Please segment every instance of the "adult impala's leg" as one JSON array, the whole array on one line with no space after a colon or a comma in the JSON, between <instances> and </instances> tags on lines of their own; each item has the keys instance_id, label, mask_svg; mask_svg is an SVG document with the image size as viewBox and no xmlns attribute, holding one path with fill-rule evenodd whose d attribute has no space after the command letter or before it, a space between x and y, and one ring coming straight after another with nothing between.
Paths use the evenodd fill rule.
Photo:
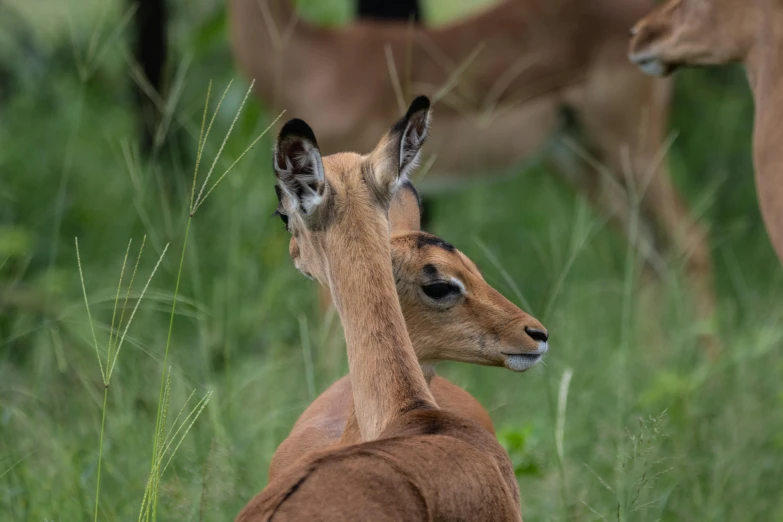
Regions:
<instances>
[{"instance_id":1,"label":"adult impala's leg","mask_svg":"<svg viewBox=\"0 0 783 522\"><path fill-rule=\"evenodd\" d=\"M670 235L659 223L676 221L684 208L667 174L665 163L665 116L668 109L668 85L663 85L655 93L651 81L622 66L603 65L593 69L586 84L573 99L580 136L574 148L585 147L576 153L582 156L582 163L594 173L586 177L586 191L591 200L626 232L648 266L661 273L665 270L665 252L672 243ZM638 212L637 226L632 226L631 217Z\"/></svg>"},{"instance_id":2,"label":"adult impala's leg","mask_svg":"<svg viewBox=\"0 0 783 522\"><path fill-rule=\"evenodd\" d=\"M599 159L632 196L621 199L628 208L620 213L625 221L630 214L630 206L638 196L641 229L640 246L642 252L656 269L663 254L671 251L683 257L687 279L698 317L709 320L714 312L714 298L710 254L705 226L692 216L673 183L666 164L667 148L666 140L671 88L670 81L651 79L637 73L621 62L611 62L603 65L592 74L585 93L579 104L581 122L594 145ZM716 355L717 346L714 340L707 340L711 356Z\"/></svg>"}]
</instances>

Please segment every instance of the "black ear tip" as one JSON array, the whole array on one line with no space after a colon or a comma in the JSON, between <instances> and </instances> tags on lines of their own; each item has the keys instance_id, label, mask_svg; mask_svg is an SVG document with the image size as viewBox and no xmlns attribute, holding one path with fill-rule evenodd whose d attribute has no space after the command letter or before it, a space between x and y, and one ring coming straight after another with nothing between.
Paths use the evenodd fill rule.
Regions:
<instances>
[{"instance_id":1,"label":"black ear tip","mask_svg":"<svg viewBox=\"0 0 783 522\"><path fill-rule=\"evenodd\" d=\"M409 108L406 115L406 119L410 118L414 114L421 111L427 111L430 107L430 101L428 97L422 95L414 99Z\"/></svg>"},{"instance_id":2,"label":"black ear tip","mask_svg":"<svg viewBox=\"0 0 783 522\"><path fill-rule=\"evenodd\" d=\"M410 120L414 115L423 111L428 111L430 107L430 101L428 97L422 95L414 99L404 117L399 120L391 129L391 133L402 133Z\"/></svg>"},{"instance_id":3,"label":"black ear tip","mask_svg":"<svg viewBox=\"0 0 783 522\"><path fill-rule=\"evenodd\" d=\"M278 136L278 140L281 140L292 137L297 138L302 138L310 141L316 144L316 139L313 131L307 123L300 119L296 118L288 121L282 128Z\"/></svg>"}]
</instances>

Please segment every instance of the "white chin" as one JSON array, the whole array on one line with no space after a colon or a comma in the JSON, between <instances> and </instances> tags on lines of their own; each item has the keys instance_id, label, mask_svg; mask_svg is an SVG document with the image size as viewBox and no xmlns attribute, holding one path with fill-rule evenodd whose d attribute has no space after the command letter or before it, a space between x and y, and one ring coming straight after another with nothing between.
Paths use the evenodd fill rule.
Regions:
<instances>
[{"instance_id":1,"label":"white chin","mask_svg":"<svg viewBox=\"0 0 783 522\"><path fill-rule=\"evenodd\" d=\"M520 355L507 355L504 361L505 367L516 372L523 372L533 367L542 359L543 355L532 356Z\"/></svg>"}]
</instances>

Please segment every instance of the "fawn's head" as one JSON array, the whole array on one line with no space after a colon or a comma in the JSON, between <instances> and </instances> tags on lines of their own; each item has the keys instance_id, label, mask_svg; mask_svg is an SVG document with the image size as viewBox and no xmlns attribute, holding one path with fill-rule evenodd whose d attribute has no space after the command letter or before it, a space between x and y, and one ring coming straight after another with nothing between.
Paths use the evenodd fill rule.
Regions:
<instances>
[{"instance_id":1,"label":"fawn's head","mask_svg":"<svg viewBox=\"0 0 783 522\"><path fill-rule=\"evenodd\" d=\"M405 182L397 193L390 208L392 262L396 287L408 331L419 361L424 363L448 360L493 366L504 366L515 371L525 371L541 360L548 348L548 333L541 323L514 305L485 281L477 267L471 260L449 243L419 229L420 215L418 197L412 184Z\"/></svg>"},{"instance_id":2,"label":"fawn's head","mask_svg":"<svg viewBox=\"0 0 783 522\"><path fill-rule=\"evenodd\" d=\"M408 331L418 359L423 363L447 360L494 366L504 366L515 371L525 371L541 360L548 349L548 332L539 322L509 301L485 281L474 263L453 246L437 237L420 230L421 213L418 196L412 183L404 181L390 204L389 219L391 230L391 255L396 287ZM291 238L291 254L299 253L297 238Z\"/></svg>"},{"instance_id":3,"label":"fawn's head","mask_svg":"<svg viewBox=\"0 0 783 522\"><path fill-rule=\"evenodd\" d=\"M682 65L710 65L741 61L748 53L754 39L756 0L667 0L632 27L629 48L629 58L647 74L661 76L669 74Z\"/></svg>"},{"instance_id":4,"label":"fawn's head","mask_svg":"<svg viewBox=\"0 0 783 522\"><path fill-rule=\"evenodd\" d=\"M367 244L388 244L389 229L388 214L389 206L395 194L417 163L421 147L428 134L430 118L429 100L424 96L413 101L406 115L389 130L370 154L340 153L322 157L313 132L304 121L296 119L286 123L279 134L274 153L274 168L278 183L276 187L279 202L278 211L292 235L290 253L298 270L324 284L329 285L330 252L338 252L342 255L353 255L360 259L364 252L352 252L351 243L358 238L364 239ZM382 240L377 235L386 235Z\"/></svg>"},{"instance_id":5,"label":"fawn's head","mask_svg":"<svg viewBox=\"0 0 783 522\"><path fill-rule=\"evenodd\" d=\"M364 157L350 152L321 157L312 131L302 120L293 120L282 127L275 152L275 167L279 205L277 211L292 234L289 250L296 266L303 274L329 284L329 249L359 258L366 253L352 251L346 245L352 235L387 234L384 241L391 242L391 255L396 286L409 334L420 361L453 360L508 368L523 372L538 362L547 350L547 332L539 322L515 306L484 281L476 265L449 243L419 230L420 212L417 195L407 176L414 167L422 144L427 135L430 116L428 99L422 97L415 100L406 114L381 140L373 152Z\"/></svg>"}]
</instances>

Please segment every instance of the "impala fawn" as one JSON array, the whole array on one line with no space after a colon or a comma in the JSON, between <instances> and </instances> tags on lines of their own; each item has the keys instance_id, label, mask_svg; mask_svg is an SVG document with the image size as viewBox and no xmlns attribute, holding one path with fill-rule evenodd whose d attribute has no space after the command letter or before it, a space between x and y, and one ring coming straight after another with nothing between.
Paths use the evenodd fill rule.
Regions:
<instances>
[{"instance_id":1,"label":"impala fawn","mask_svg":"<svg viewBox=\"0 0 783 522\"><path fill-rule=\"evenodd\" d=\"M312 453L287 469L248 504L238 516L238 521L299 520L520 520L519 494L511 463L496 439L478 424L439 409L429 389L408 335L395 285L390 246L389 205L396 191L414 168L429 127L429 101L422 97L415 99L405 116L386 133L370 155L343 153L321 157L314 134L302 120L293 120L282 127L274 155L274 167L279 183L280 213L286 215L293 237L291 253L298 270L329 286L345 332L357 423L364 442Z\"/></svg>"},{"instance_id":2,"label":"impala fawn","mask_svg":"<svg viewBox=\"0 0 783 522\"><path fill-rule=\"evenodd\" d=\"M749 81L755 103L755 117L753 137L753 152L758 200L768 235L779 259L783 262L783 133L783 43L783 4L778 0L669 0L640 21L632 28L629 53L630 59L648 74L663 76L671 73L679 67L689 65L711 65L740 62L746 66Z\"/></svg>"},{"instance_id":3,"label":"impala fawn","mask_svg":"<svg viewBox=\"0 0 783 522\"><path fill-rule=\"evenodd\" d=\"M451 245L436 237L420 231L420 210L418 197L412 184L406 182L400 187L390 207L392 265L400 303L412 344L436 402L444 410L475 421L493 435L494 429L489 414L468 392L435 374L435 362L449 360L494 366L504 366L515 371L525 371L541 360L548 348L548 334L541 324L511 303L485 282L474 263ZM325 448L339 442L343 444L361 441L353 411L352 390L350 376L345 376L333 384L310 405L296 422L290 434L280 445L271 460L269 474L270 480L309 451Z\"/></svg>"}]
</instances>

